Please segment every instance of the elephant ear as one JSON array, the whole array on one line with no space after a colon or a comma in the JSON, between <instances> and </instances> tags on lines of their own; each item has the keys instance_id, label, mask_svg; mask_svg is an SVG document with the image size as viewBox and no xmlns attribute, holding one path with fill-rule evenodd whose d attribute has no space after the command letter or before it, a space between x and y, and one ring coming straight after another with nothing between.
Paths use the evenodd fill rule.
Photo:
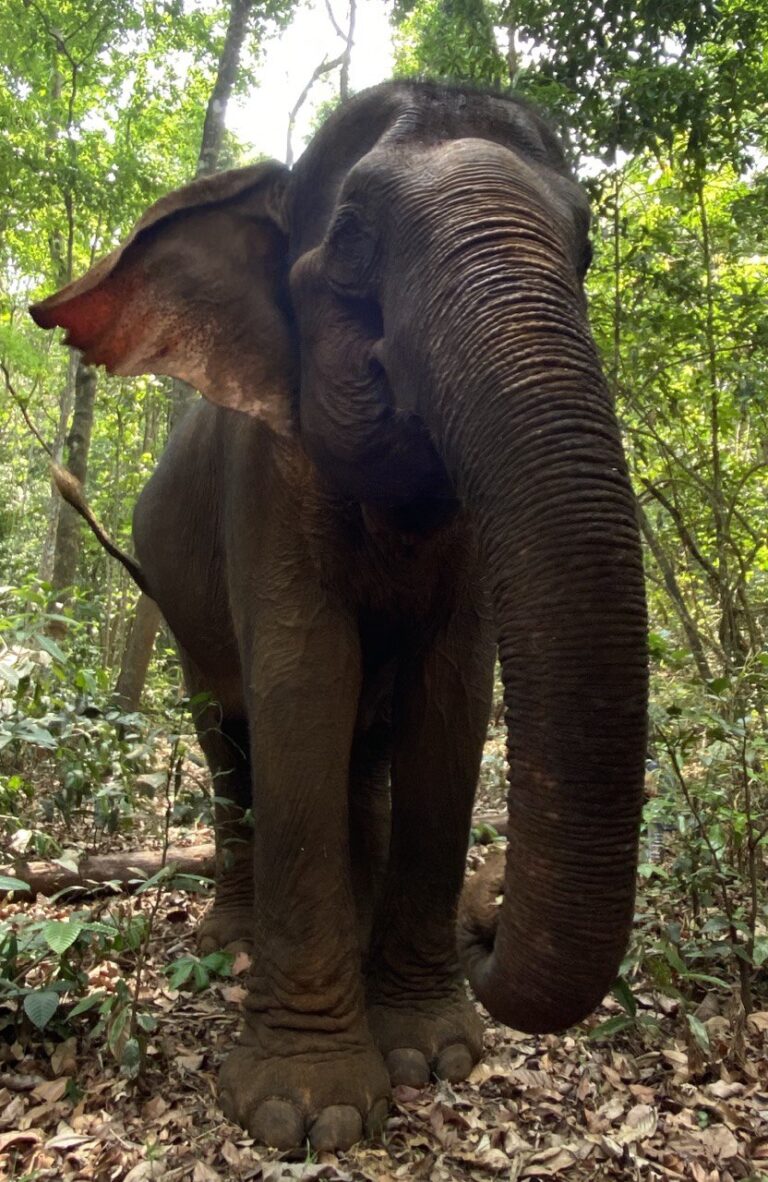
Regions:
<instances>
[{"instance_id":1,"label":"elephant ear","mask_svg":"<svg viewBox=\"0 0 768 1182\"><path fill-rule=\"evenodd\" d=\"M34 319L42 328L63 327L66 343L82 350L87 364L104 364L111 374L165 374L186 380L212 401L262 419L281 434L291 429L290 397L295 368L286 303L287 241L284 201L289 170L275 161L204 178L164 197L148 210L124 244L99 262L81 278L29 309Z\"/></svg>"}]
</instances>

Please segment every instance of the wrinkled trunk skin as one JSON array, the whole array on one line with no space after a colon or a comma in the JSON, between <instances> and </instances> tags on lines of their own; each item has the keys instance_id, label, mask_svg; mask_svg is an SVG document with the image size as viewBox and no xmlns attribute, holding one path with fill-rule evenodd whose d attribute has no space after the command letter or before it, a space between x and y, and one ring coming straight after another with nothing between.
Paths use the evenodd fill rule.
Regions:
<instances>
[{"instance_id":1,"label":"wrinkled trunk skin","mask_svg":"<svg viewBox=\"0 0 768 1182\"><path fill-rule=\"evenodd\" d=\"M585 318L573 270L547 229L527 208L523 221L497 219L491 244L486 228L460 245L447 234L431 236L438 245L420 264L439 278L439 290L421 309L421 326L432 346L421 373L421 387L438 393L420 409L477 528L494 607L505 690L509 763L509 837L502 905L495 935L464 936L464 952L471 984L492 1015L515 1028L539 1032L563 1029L590 1013L613 984L627 942L632 916L646 737L646 621L641 556L633 501L616 422ZM418 352L406 344L398 353L411 374L418 371Z\"/></svg>"}]
</instances>

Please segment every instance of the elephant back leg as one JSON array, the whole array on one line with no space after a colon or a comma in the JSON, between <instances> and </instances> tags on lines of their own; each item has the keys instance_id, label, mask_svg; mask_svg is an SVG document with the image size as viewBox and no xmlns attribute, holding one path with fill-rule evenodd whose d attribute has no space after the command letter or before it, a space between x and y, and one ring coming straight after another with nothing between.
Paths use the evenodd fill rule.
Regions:
<instances>
[{"instance_id":1,"label":"elephant back leg","mask_svg":"<svg viewBox=\"0 0 768 1182\"><path fill-rule=\"evenodd\" d=\"M214 900L198 930L197 941L202 954L224 948L229 951L250 951L253 925L253 859L252 794L249 727L243 712L232 711L231 695L222 694L222 706L192 659L182 651L182 662L188 691L193 702L193 714L198 738L210 771L214 798L215 862L215 889Z\"/></svg>"},{"instance_id":2,"label":"elephant back leg","mask_svg":"<svg viewBox=\"0 0 768 1182\"><path fill-rule=\"evenodd\" d=\"M404 655L393 699L393 724L391 849L386 881L375 919L368 971L368 1020L373 1036L385 1058L393 1084L424 1085L432 1073L453 1080L464 1078L481 1055L482 1023L466 995L456 949L456 912L464 875L473 801L492 698L493 636L479 591L462 602L429 645Z\"/></svg>"}]
</instances>

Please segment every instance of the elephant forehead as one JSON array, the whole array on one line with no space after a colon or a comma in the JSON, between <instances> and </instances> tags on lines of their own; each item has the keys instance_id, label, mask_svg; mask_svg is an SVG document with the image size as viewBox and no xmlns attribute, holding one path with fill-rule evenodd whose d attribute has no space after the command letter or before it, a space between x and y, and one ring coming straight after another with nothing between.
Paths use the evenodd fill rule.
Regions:
<instances>
[{"instance_id":1,"label":"elephant forehead","mask_svg":"<svg viewBox=\"0 0 768 1182\"><path fill-rule=\"evenodd\" d=\"M294 258L321 241L332 219L346 182L352 175L365 176L366 187L373 181L369 169L374 165L378 178L386 180L386 172L419 162L419 151L451 141L473 137L511 149L535 166L540 166L565 179L571 175L557 138L535 111L521 100L441 84L399 80L362 92L334 112L319 130L294 169L290 189L291 253Z\"/></svg>"},{"instance_id":2,"label":"elephant forehead","mask_svg":"<svg viewBox=\"0 0 768 1182\"><path fill-rule=\"evenodd\" d=\"M590 214L586 196L575 182L545 166L530 161L509 146L477 136L426 144L386 139L374 147L350 171L339 193L337 207L354 206L364 211L381 232L388 224L404 232L408 241L418 234L420 222L430 235L443 229L453 213L465 226L473 217L515 212L525 218L537 207L549 226L570 238L581 238L588 230Z\"/></svg>"}]
</instances>

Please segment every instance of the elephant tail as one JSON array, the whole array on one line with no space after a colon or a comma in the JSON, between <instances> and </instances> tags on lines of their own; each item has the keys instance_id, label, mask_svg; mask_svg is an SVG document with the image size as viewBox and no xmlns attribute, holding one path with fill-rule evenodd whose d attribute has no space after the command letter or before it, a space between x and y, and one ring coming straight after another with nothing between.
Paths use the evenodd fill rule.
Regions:
<instances>
[{"instance_id":1,"label":"elephant tail","mask_svg":"<svg viewBox=\"0 0 768 1182\"><path fill-rule=\"evenodd\" d=\"M108 553L122 564L142 592L153 598L147 579L140 565L133 557L116 545L93 513L85 498L82 486L79 480L66 469L55 463L51 463L51 472L52 478L61 496L86 522L101 545Z\"/></svg>"}]
</instances>

